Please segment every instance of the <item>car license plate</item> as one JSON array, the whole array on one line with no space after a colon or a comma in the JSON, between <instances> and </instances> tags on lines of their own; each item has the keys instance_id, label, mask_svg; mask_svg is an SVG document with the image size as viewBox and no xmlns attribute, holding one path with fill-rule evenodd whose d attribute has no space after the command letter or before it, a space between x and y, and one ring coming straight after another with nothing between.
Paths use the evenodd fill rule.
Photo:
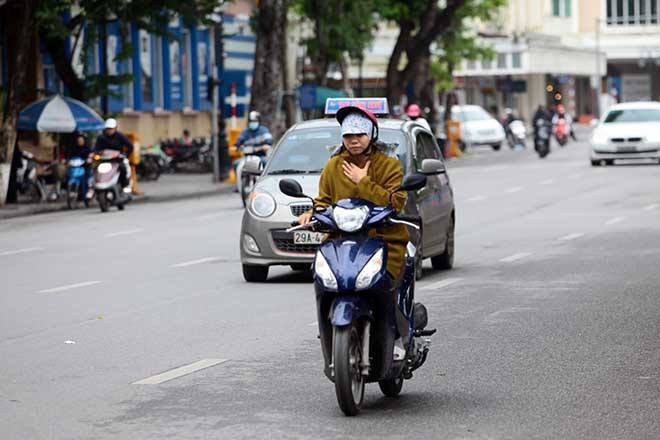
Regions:
<instances>
[{"instance_id":1,"label":"car license plate","mask_svg":"<svg viewBox=\"0 0 660 440\"><path fill-rule=\"evenodd\" d=\"M633 153L637 151L637 148L634 146L627 146L625 147L618 147L617 150L618 152L625 153Z\"/></svg>"},{"instance_id":2,"label":"car license plate","mask_svg":"<svg viewBox=\"0 0 660 440\"><path fill-rule=\"evenodd\" d=\"M315 244L319 244L324 241L327 236L327 234L315 232L307 231L294 231L294 235L293 238L294 244L300 244L304 245Z\"/></svg>"}]
</instances>

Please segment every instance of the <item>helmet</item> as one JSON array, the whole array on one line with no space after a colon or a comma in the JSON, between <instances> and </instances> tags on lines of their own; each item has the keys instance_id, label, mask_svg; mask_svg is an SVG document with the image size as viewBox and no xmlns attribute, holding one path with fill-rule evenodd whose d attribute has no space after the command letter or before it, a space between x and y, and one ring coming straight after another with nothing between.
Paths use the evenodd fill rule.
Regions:
<instances>
[{"instance_id":1,"label":"helmet","mask_svg":"<svg viewBox=\"0 0 660 440\"><path fill-rule=\"evenodd\" d=\"M116 129L118 124L117 125L117 120L113 118L110 118L105 121L104 129Z\"/></svg>"},{"instance_id":2,"label":"helmet","mask_svg":"<svg viewBox=\"0 0 660 440\"><path fill-rule=\"evenodd\" d=\"M374 113L368 110L355 106L347 106L341 108L337 111L335 116L340 125L341 125L345 117L353 113L358 113L367 118L372 122L373 126L373 131L371 134L371 141L377 141L379 132L378 124L378 120Z\"/></svg>"},{"instance_id":3,"label":"helmet","mask_svg":"<svg viewBox=\"0 0 660 440\"><path fill-rule=\"evenodd\" d=\"M409 117L414 118L420 117L421 115L421 108L416 104L410 104L407 109L406 113Z\"/></svg>"},{"instance_id":4,"label":"helmet","mask_svg":"<svg viewBox=\"0 0 660 440\"><path fill-rule=\"evenodd\" d=\"M510 108L505 108L505 110L504 111L506 115L511 115L513 114L513 110Z\"/></svg>"},{"instance_id":5,"label":"helmet","mask_svg":"<svg viewBox=\"0 0 660 440\"><path fill-rule=\"evenodd\" d=\"M251 122L253 121L260 122L260 120L261 116L259 112L255 111L250 111L248 117L248 121Z\"/></svg>"},{"instance_id":6,"label":"helmet","mask_svg":"<svg viewBox=\"0 0 660 440\"><path fill-rule=\"evenodd\" d=\"M403 113L402 107L399 105L394 105L391 112L393 116L397 118L401 116Z\"/></svg>"}]
</instances>

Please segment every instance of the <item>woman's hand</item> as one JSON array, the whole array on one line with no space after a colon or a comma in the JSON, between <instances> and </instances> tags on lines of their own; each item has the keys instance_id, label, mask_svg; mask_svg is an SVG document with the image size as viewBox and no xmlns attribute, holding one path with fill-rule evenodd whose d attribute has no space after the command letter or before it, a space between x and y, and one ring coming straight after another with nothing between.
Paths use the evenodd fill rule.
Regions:
<instances>
[{"instance_id":1,"label":"woman's hand","mask_svg":"<svg viewBox=\"0 0 660 440\"><path fill-rule=\"evenodd\" d=\"M312 213L310 212L306 212L302 214L301 214L298 219L298 223L301 225L306 225L311 222Z\"/></svg>"},{"instance_id":2,"label":"woman's hand","mask_svg":"<svg viewBox=\"0 0 660 440\"><path fill-rule=\"evenodd\" d=\"M352 181L357 185L363 177L367 176L368 170L370 165L370 161L367 161L363 169L354 164L344 161L342 165L344 174Z\"/></svg>"}]
</instances>

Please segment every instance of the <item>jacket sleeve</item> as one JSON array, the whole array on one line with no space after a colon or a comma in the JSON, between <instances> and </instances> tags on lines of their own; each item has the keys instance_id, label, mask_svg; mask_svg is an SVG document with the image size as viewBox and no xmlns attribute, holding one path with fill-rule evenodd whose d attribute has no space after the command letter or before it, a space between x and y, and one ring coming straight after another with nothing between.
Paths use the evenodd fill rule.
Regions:
<instances>
[{"instance_id":1,"label":"jacket sleeve","mask_svg":"<svg viewBox=\"0 0 660 440\"><path fill-rule=\"evenodd\" d=\"M133 144L130 141L125 135L118 133L121 137L121 139L120 139L123 145L126 146L127 150L127 153L125 154L129 155L133 152L134 148Z\"/></svg>"},{"instance_id":2,"label":"jacket sleeve","mask_svg":"<svg viewBox=\"0 0 660 440\"><path fill-rule=\"evenodd\" d=\"M332 186L331 184L332 164L335 162L331 160L326 165L320 177L319 186L319 193L315 200L315 206L325 208L330 206L333 202Z\"/></svg>"},{"instance_id":3,"label":"jacket sleeve","mask_svg":"<svg viewBox=\"0 0 660 440\"><path fill-rule=\"evenodd\" d=\"M376 182L368 175L361 179L358 185L359 197L368 200L377 205L388 205L390 201L390 194L394 191L401 185L403 178L403 173L397 161L390 161L385 167L383 174L382 183ZM396 211L400 211L403 207L407 199L407 193L403 191L397 191L392 198L392 204Z\"/></svg>"}]
</instances>

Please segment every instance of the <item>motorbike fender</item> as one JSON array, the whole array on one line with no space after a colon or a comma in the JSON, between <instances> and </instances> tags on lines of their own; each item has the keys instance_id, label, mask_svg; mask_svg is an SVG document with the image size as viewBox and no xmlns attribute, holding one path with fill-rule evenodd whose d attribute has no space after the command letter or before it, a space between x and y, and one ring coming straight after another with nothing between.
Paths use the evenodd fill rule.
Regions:
<instances>
[{"instance_id":1,"label":"motorbike fender","mask_svg":"<svg viewBox=\"0 0 660 440\"><path fill-rule=\"evenodd\" d=\"M382 249L384 253L383 266L379 275L377 275L373 281L372 286L378 285L385 276L387 263L387 246L384 240L380 237L372 237L368 238L348 238L332 240L328 240L320 246L319 250L332 269L338 284L337 292L349 292L354 291L357 279L361 271L371 258L377 252Z\"/></svg>"},{"instance_id":2,"label":"motorbike fender","mask_svg":"<svg viewBox=\"0 0 660 440\"><path fill-rule=\"evenodd\" d=\"M369 306L359 297L340 297L335 300L330 312L330 320L333 326L345 326L363 318L373 321L373 313Z\"/></svg>"},{"instance_id":3,"label":"motorbike fender","mask_svg":"<svg viewBox=\"0 0 660 440\"><path fill-rule=\"evenodd\" d=\"M95 189L100 190L104 190L109 189L117 185L119 177L119 174L115 174L110 180L104 181L95 181L94 186Z\"/></svg>"}]
</instances>

